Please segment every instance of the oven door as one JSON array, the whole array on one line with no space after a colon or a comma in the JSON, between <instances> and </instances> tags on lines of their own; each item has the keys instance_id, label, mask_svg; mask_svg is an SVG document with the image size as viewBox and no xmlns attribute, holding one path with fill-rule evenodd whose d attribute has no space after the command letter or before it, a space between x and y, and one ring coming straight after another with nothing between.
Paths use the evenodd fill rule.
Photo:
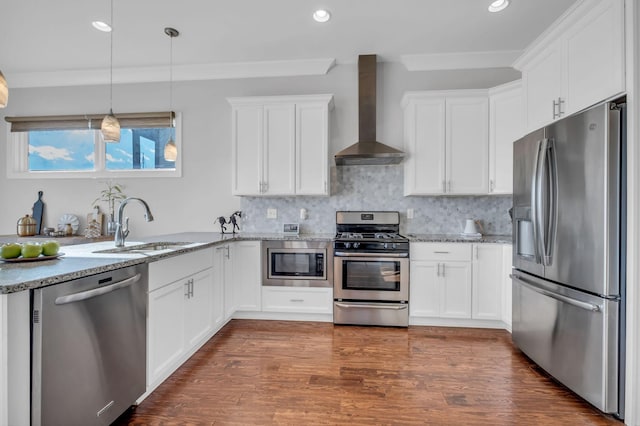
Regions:
<instances>
[{"instance_id":1,"label":"oven door","mask_svg":"<svg viewBox=\"0 0 640 426\"><path fill-rule=\"evenodd\" d=\"M409 294L409 259L405 253L398 258L396 254L362 253L345 253L334 257L334 299L372 301L399 302L407 302Z\"/></svg>"}]
</instances>

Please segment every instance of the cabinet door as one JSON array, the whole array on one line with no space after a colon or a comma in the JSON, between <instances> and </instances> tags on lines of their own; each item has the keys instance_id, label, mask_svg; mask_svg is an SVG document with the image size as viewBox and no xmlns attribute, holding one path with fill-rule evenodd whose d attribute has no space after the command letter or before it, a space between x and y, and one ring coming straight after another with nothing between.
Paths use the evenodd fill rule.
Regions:
<instances>
[{"instance_id":1,"label":"cabinet door","mask_svg":"<svg viewBox=\"0 0 640 426\"><path fill-rule=\"evenodd\" d=\"M512 269L512 245L508 244L503 246L503 264L502 281L503 285L502 292L503 297L502 320L507 326L508 330L511 331L512 321L512 282L510 276Z\"/></svg>"},{"instance_id":2,"label":"cabinet door","mask_svg":"<svg viewBox=\"0 0 640 426\"><path fill-rule=\"evenodd\" d=\"M419 317L438 317L440 314L440 298L441 284L439 274L441 264L430 261L412 261L410 264L410 301L409 306L410 316Z\"/></svg>"},{"instance_id":3,"label":"cabinet door","mask_svg":"<svg viewBox=\"0 0 640 426\"><path fill-rule=\"evenodd\" d=\"M263 106L237 106L232 108L232 143L233 178L232 191L234 195L261 195L263 169L262 153L263 135Z\"/></svg>"},{"instance_id":4,"label":"cabinet door","mask_svg":"<svg viewBox=\"0 0 640 426\"><path fill-rule=\"evenodd\" d=\"M568 30L566 37L566 71L567 93L567 114L576 112L624 91L625 84L624 37L624 0L606 0L598 2L586 16Z\"/></svg>"},{"instance_id":5,"label":"cabinet door","mask_svg":"<svg viewBox=\"0 0 640 426\"><path fill-rule=\"evenodd\" d=\"M404 188L405 195L416 195L439 194L444 193L445 179L445 98L433 98L431 99L421 99L409 102L405 109L404 147L405 151L404 172L405 177Z\"/></svg>"},{"instance_id":6,"label":"cabinet door","mask_svg":"<svg viewBox=\"0 0 640 426\"><path fill-rule=\"evenodd\" d=\"M241 311L261 311L261 247L259 241L245 241L231 244L232 286L234 310Z\"/></svg>"},{"instance_id":7,"label":"cabinet door","mask_svg":"<svg viewBox=\"0 0 640 426\"><path fill-rule=\"evenodd\" d=\"M442 284L440 292L440 316L444 318L471 318L471 262L448 262L446 263L441 263L441 280Z\"/></svg>"},{"instance_id":8,"label":"cabinet door","mask_svg":"<svg viewBox=\"0 0 640 426\"><path fill-rule=\"evenodd\" d=\"M294 193L295 175L295 104L284 104L264 105L264 141L262 149L263 155L263 195L289 195Z\"/></svg>"},{"instance_id":9,"label":"cabinet door","mask_svg":"<svg viewBox=\"0 0 640 426\"><path fill-rule=\"evenodd\" d=\"M212 316L213 312L211 303L212 297L213 272L211 268L190 276L186 281L188 289L188 293L185 304L185 340L188 350L200 343L211 330L213 321Z\"/></svg>"},{"instance_id":10,"label":"cabinet door","mask_svg":"<svg viewBox=\"0 0 640 426\"><path fill-rule=\"evenodd\" d=\"M296 187L295 191L297 195L329 195L328 172L328 107L326 103L297 103L296 108L296 165Z\"/></svg>"},{"instance_id":11,"label":"cabinet door","mask_svg":"<svg viewBox=\"0 0 640 426\"><path fill-rule=\"evenodd\" d=\"M472 318L477 319L500 320L502 316L502 311L503 301L502 297L503 275L503 249L502 245L492 244L474 244L474 251L473 272L472 289Z\"/></svg>"},{"instance_id":12,"label":"cabinet door","mask_svg":"<svg viewBox=\"0 0 640 426\"><path fill-rule=\"evenodd\" d=\"M178 281L149 293L147 345L148 349L147 384L151 385L165 378L177 367L176 362L184 352L184 304L186 289L184 281Z\"/></svg>"},{"instance_id":13,"label":"cabinet door","mask_svg":"<svg viewBox=\"0 0 640 426\"><path fill-rule=\"evenodd\" d=\"M262 311L267 312L271 312L319 314L331 314L333 311L333 305L332 288L311 287L262 286Z\"/></svg>"},{"instance_id":14,"label":"cabinet door","mask_svg":"<svg viewBox=\"0 0 640 426\"><path fill-rule=\"evenodd\" d=\"M510 194L513 190L513 142L525 134L524 126L523 102L521 85L517 84L505 91L490 96L489 178L489 194Z\"/></svg>"},{"instance_id":15,"label":"cabinet door","mask_svg":"<svg viewBox=\"0 0 640 426\"><path fill-rule=\"evenodd\" d=\"M221 263L221 255L219 250L214 250L214 262L212 270L212 287L211 296L212 318L212 325L215 330L219 329L224 323L226 319L225 314L225 301L224 297L225 293L224 288L224 264Z\"/></svg>"},{"instance_id":16,"label":"cabinet door","mask_svg":"<svg viewBox=\"0 0 640 426\"><path fill-rule=\"evenodd\" d=\"M446 146L447 192L457 194L486 194L488 190L488 100L486 96L476 97L446 98Z\"/></svg>"},{"instance_id":17,"label":"cabinet door","mask_svg":"<svg viewBox=\"0 0 640 426\"><path fill-rule=\"evenodd\" d=\"M553 121L554 113L559 111L553 104L562 96L562 53L561 44L559 41L550 45L537 57L529 63L523 71L523 82L525 102L526 127L528 131L534 131ZM566 105L561 105L562 111L566 110Z\"/></svg>"},{"instance_id":18,"label":"cabinet door","mask_svg":"<svg viewBox=\"0 0 640 426\"><path fill-rule=\"evenodd\" d=\"M226 244L215 248L214 263L214 281L217 283L213 286L218 286L222 287L223 295L223 321L230 319L235 311L233 292L232 270L231 259L231 244Z\"/></svg>"}]
</instances>

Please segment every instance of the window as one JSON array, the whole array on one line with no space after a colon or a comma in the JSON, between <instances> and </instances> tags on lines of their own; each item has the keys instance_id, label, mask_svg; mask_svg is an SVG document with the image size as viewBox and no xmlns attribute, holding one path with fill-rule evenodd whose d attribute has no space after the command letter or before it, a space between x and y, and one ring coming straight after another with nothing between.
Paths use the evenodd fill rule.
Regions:
<instances>
[{"instance_id":1,"label":"window","mask_svg":"<svg viewBox=\"0 0 640 426\"><path fill-rule=\"evenodd\" d=\"M6 119L11 125L8 140L8 178L30 178L111 177L138 177L163 176L180 177L180 155L175 163L164 160L164 147L171 137L174 140L180 154L179 117L175 115L175 126L170 128L169 112L157 113L126 114L118 115L121 126L121 138L119 143L104 143L99 128L102 118L97 116L8 117Z\"/></svg>"}]
</instances>

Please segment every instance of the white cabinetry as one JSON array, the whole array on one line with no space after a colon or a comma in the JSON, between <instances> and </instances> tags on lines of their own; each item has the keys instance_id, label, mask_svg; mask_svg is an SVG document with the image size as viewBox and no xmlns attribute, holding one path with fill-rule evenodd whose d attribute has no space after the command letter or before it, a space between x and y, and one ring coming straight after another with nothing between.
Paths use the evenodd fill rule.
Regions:
<instances>
[{"instance_id":1,"label":"white cabinetry","mask_svg":"<svg viewBox=\"0 0 640 426\"><path fill-rule=\"evenodd\" d=\"M511 331L512 325L512 282L510 276L512 269L512 245L504 245L503 252L502 293L503 297L502 320L508 330Z\"/></svg>"},{"instance_id":2,"label":"white cabinetry","mask_svg":"<svg viewBox=\"0 0 640 426\"><path fill-rule=\"evenodd\" d=\"M331 288L317 287L268 286L262 286L262 312L268 312L314 314L331 314L333 307L333 293Z\"/></svg>"},{"instance_id":3,"label":"white cabinetry","mask_svg":"<svg viewBox=\"0 0 640 426\"><path fill-rule=\"evenodd\" d=\"M482 194L488 192L488 99L486 90L410 92L404 95L402 102L404 113L404 147L406 155L405 166L405 195L458 194Z\"/></svg>"},{"instance_id":4,"label":"white cabinetry","mask_svg":"<svg viewBox=\"0 0 640 426\"><path fill-rule=\"evenodd\" d=\"M231 279L232 283L232 298L235 311L261 311L261 246L260 241L239 241L231 245L231 255L232 275Z\"/></svg>"},{"instance_id":5,"label":"white cabinetry","mask_svg":"<svg viewBox=\"0 0 640 426\"><path fill-rule=\"evenodd\" d=\"M224 302L222 307L220 316L223 323L234 317L241 317L246 318L251 317L242 312L259 312L261 308L261 249L260 241L238 241L220 245L215 247L215 276L214 280L223 293Z\"/></svg>"},{"instance_id":6,"label":"white cabinetry","mask_svg":"<svg viewBox=\"0 0 640 426\"><path fill-rule=\"evenodd\" d=\"M412 243L411 248L410 295L410 317L459 318L471 318L471 244L449 243Z\"/></svg>"},{"instance_id":7,"label":"white cabinetry","mask_svg":"<svg viewBox=\"0 0 640 426\"><path fill-rule=\"evenodd\" d=\"M149 293L147 335L147 392L153 390L202 345L212 335L213 321L213 252L210 248L196 251L149 264Z\"/></svg>"},{"instance_id":8,"label":"white cabinetry","mask_svg":"<svg viewBox=\"0 0 640 426\"><path fill-rule=\"evenodd\" d=\"M500 244L476 243L411 243L410 298L410 324L419 325L433 325L487 327L500 328L504 327L505 280L504 267L504 246Z\"/></svg>"},{"instance_id":9,"label":"white cabinetry","mask_svg":"<svg viewBox=\"0 0 640 426\"><path fill-rule=\"evenodd\" d=\"M513 180L513 142L525 135L521 80L489 89L490 112L489 135L489 194L512 194Z\"/></svg>"},{"instance_id":10,"label":"white cabinetry","mask_svg":"<svg viewBox=\"0 0 640 426\"><path fill-rule=\"evenodd\" d=\"M516 61L514 67L522 71L526 116L526 128L531 132L557 119L566 116L625 91L624 14L624 0L588 0L579 3L563 16Z\"/></svg>"},{"instance_id":11,"label":"white cabinetry","mask_svg":"<svg viewBox=\"0 0 640 426\"><path fill-rule=\"evenodd\" d=\"M228 99L232 107L233 172L233 186L232 191L234 195L329 195L329 158L328 154L329 112L333 105L333 95L310 95L308 96L283 96L232 98Z\"/></svg>"},{"instance_id":12,"label":"white cabinetry","mask_svg":"<svg viewBox=\"0 0 640 426\"><path fill-rule=\"evenodd\" d=\"M472 311L472 318L476 319L497 320L502 320L503 300L502 294L503 288L503 246L496 244L473 244L473 261L472 298L473 302Z\"/></svg>"}]
</instances>

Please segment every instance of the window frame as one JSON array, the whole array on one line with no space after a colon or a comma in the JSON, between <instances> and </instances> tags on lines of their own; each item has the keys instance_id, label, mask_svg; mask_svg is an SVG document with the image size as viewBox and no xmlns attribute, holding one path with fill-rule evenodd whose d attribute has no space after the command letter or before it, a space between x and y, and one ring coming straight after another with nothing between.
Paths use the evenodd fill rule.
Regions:
<instances>
[{"instance_id":1,"label":"window frame","mask_svg":"<svg viewBox=\"0 0 640 426\"><path fill-rule=\"evenodd\" d=\"M7 173L7 179L63 179L86 178L104 178L108 179L125 178L182 178L182 159L183 155L181 130L182 126L182 114L177 112L174 117L174 141L177 147L178 155L173 169L148 169L126 170L106 170L106 144L102 139L99 129L94 129L94 149L95 157L93 170L75 171L71 170L51 171L29 171L28 164L29 147L28 142L28 132L11 132L11 124L7 125L7 141L6 145Z\"/></svg>"}]
</instances>

